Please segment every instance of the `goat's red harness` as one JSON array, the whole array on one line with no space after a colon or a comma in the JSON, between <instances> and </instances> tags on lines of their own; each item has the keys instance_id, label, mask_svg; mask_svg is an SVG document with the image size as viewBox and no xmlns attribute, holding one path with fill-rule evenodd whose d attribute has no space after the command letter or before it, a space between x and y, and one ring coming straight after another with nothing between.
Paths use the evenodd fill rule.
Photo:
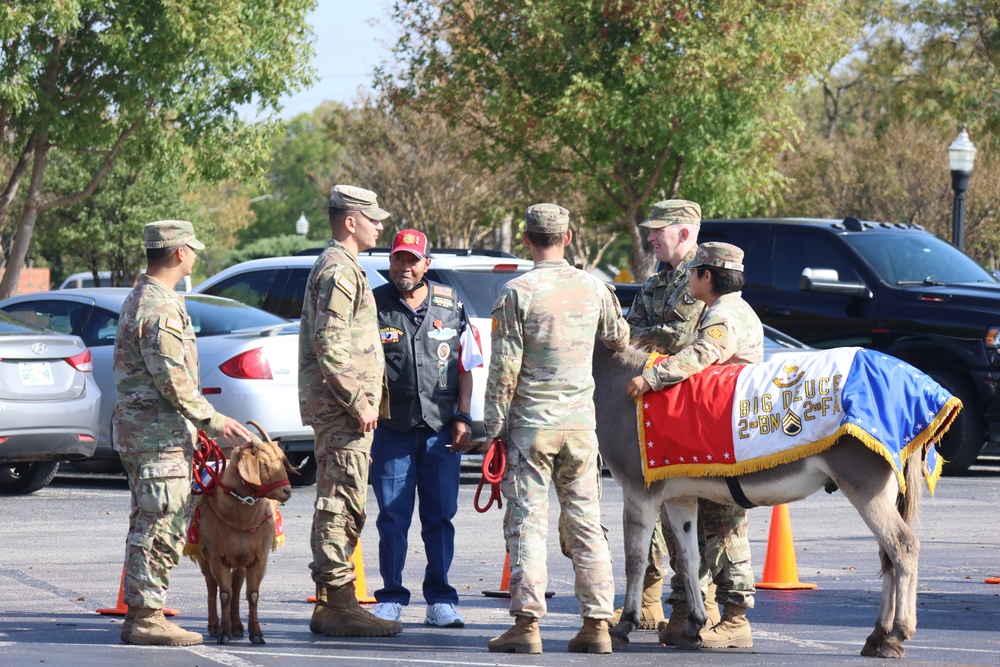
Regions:
<instances>
[{"instance_id":1,"label":"goat's red harness","mask_svg":"<svg viewBox=\"0 0 1000 667\"><path fill-rule=\"evenodd\" d=\"M234 489L222 483L221 478L227 466L227 460L224 453L214 439L208 439L206 431L198 431L198 437L201 447L194 452L192 464L194 477L197 482L191 493L195 495L213 495L217 487L232 496L244 504L251 506L275 489L290 484L288 477L268 485L256 486L249 483L237 473L238 478L243 485L251 493L242 496Z\"/></svg>"},{"instance_id":2,"label":"goat's red harness","mask_svg":"<svg viewBox=\"0 0 1000 667\"><path fill-rule=\"evenodd\" d=\"M478 485L474 499L474 508L481 513L485 513L496 501L498 508L502 508L502 499L500 489L500 482L502 481L506 466L506 447L505 442L502 438L498 437L492 440L484 456L482 466L482 475ZM489 483L491 487L491 494L485 506L480 506L480 497L485 483Z\"/></svg>"}]
</instances>

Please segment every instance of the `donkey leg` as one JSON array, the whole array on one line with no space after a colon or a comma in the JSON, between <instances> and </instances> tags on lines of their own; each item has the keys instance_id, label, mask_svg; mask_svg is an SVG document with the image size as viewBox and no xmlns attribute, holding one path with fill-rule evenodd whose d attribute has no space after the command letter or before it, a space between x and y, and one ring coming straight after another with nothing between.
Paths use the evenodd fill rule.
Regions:
<instances>
[{"instance_id":1,"label":"donkey leg","mask_svg":"<svg viewBox=\"0 0 1000 667\"><path fill-rule=\"evenodd\" d=\"M881 476L872 477L868 485L840 484L841 488L874 535L879 545L882 558L882 576L883 584L878 621L862 650L862 655L889 658L900 658L904 657L903 641L912 637L916 626L916 596L919 541L897 510L896 499L899 489L891 470L885 465Z\"/></svg>"},{"instance_id":2,"label":"donkey leg","mask_svg":"<svg viewBox=\"0 0 1000 667\"><path fill-rule=\"evenodd\" d=\"M705 624L707 617L700 587L698 574L700 562L697 531L697 498L691 497L668 500L664 505L675 540L675 560L684 579L685 590L689 611L687 622L677 643L677 648L688 650L700 648L701 644L700 633Z\"/></svg>"},{"instance_id":3,"label":"donkey leg","mask_svg":"<svg viewBox=\"0 0 1000 667\"><path fill-rule=\"evenodd\" d=\"M640 618L643 581L648 558L649 544L662 499L662 485L651 487L648 492L643 488L631 489L628 484L640 484L642 480L623 483L623 527L625 548L626 592L624 608L620 620L610 631L614 650L627 650L629 642L627 635L638 626Z\"/></svg>"}]
</instances>

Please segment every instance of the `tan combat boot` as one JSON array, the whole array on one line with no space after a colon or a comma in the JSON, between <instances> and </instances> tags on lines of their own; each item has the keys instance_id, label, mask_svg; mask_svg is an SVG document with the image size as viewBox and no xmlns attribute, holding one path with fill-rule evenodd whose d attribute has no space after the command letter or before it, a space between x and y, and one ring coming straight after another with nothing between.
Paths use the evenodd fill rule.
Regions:
<instances>
[{"instance_id":1,"label":"tan combat boot","mask_svg":"<svg viewBox=\"0 0 1000 667\"><path fill-rule=\"evenodd\" d=\"M662 578L650 577L648 574L644 580L644 587L642 595L642 605L640 618L637 629L644 630L657 630L664 621L664 613L662 603L663 582ZM612 626L617 625L623 612L623 607L615 609L613 617L608 623Z\"/></svg>"},{"instance_id":2,"label":"tan combat boot","mask_svg":"<svg viewBox=\"0 0 1000 667\"><path fill-rule=\"evenodd\" d=\"M583 618L583 627L574 638L569 640L568 649L570 653L582 653L607 654L612 652L612 642L608 630L609 624L607 619Z\"/></svg>"},{"instance_id":3,"label":"tan combat boot","mask_svg":"<svg viewBox=\"0 0 1000 667\"><path fill-rule=\"evenodd\" d=\"M702 648L752 648L752 638L750 625L746 615L747 606L726 603L720 622L701 634Z\"/></svg>"},{"instance_id":4,"label":"tan combat boot","mask_svg":"<svg viewBox=\"0 0 1000 667\"><path fill-rule=\"evenodd\" d=\"M161 609L143 608L137 608L130 632L127 640L129 644L140 645L185 646L201 644L203 639L201 634L184 630L166 619Z\"/></svg>"},{"instance_id":5,"label":"tan combat boot","mask_svg":"<svg viewBox=\"0 0 1000 667\"><path fill-rule=\"evenodd\" d=\"M129 643L129 636L131 632L136 614L137 607L129 606L122 625L120 636L122 642Z\"/></svg>"},{"instance_id":6,"label":"tan combat boot","mask_svg":"<svg viewBox=\"0 0 1000 667\"><path fill-rule=\"evenodd\" d=\"M513 626L500 636L489 640L488 645L489 652L507 653L542 654L542 643L537 618L527 616L517 615Z\"/></svg>"},{"instance_id":7,"label":"tan combat boot","mask_svg":"<svg viewBox=\"0 0 1000 667\"><path fill-rule=\"evenodd\" d=\"M383 637L395 635L402 631L402 626L399 622L382 619L363 608L357 602L354 582L338 587L322 586L323 590L318 592L316 605L310 623L311 632L334 636L363 637Z\"/></svg>"},{"instance_id":8,"label":"tan combat boot","mask_svg":"<svg viewBox=\"0 0 1000 667\"><path fill-rule=\"evenodd\" d=\"M713 582L708 585L704 604L705 606L707 618L705 629L709 629L719 623L721 617L716 597L717 585Z\"/></svg>"}]
</instances>

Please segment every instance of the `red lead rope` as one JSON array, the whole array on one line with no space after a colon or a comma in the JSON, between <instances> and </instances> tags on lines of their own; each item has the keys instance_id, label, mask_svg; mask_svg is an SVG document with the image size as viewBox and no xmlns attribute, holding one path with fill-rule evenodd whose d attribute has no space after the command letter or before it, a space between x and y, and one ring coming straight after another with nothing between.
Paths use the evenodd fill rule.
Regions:
<instances>
[{"instance_id":1,"label":"red lead rope","mask_svg":"<svg viewBox=\"0 0 1000 667\"><path fill-rule=\"evenodd\" d=\"M506 449L504 440L498 436L492 440L484 456L482 467L482 475L478 485L474 501L474 508L481 513L485 513L496 501L498 508L502 508L502 500L500 488L500 484L503 478L506 466ZM489 500L485 506L481 506L480 501L483 485L488 482L491 486L491 492Z\"/></svg>"},{"instance_id":2,"label":"red lead rope","mask_svg":"<svg viewBox=\"0 0 1000 667\"><path fill-rule=\"evenodd\" d=\"M192 464L195 483L191 492L194 495L212 495L219 484L222 475L226 468L227 460L224 453L215 440L207 437L207 433L202 430L197 435L201 447L194 452Z\"/></svg>"}]
</instances>

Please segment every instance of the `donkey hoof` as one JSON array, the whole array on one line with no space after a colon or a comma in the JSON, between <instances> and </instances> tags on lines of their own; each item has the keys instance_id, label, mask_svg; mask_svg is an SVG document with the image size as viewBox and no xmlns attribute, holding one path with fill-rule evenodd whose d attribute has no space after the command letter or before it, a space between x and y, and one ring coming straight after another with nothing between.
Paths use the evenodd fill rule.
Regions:
<instances>
[{"instance_id":1,"label":"donkey hoof","mask_svg":"<svg viewBox=\"0 0 1000 667\"><path fill-rule=\"evenodd\" d=\"M610 632L612 647L613 651L627 651L629 647L630 641L627 635L621 635Z\"/></svg>"},{"instance_id":2,"label":"donkey hoof","mask_svg":"<svg viewBox=\"0 0 1000 667\"><path fill-rule=\"evenodd\" d=\"M252 635L250 638L251 643L259 645L266 644L262 635Z\"/></svg>"},{"instance_id":3,"label":"donkey hoof","mask_svg":"<svg viewBox=\"0 0 1000 667\"><path fill-rule=\"evenodd\" d=\"M877 657L895 659L902 659L905 655L905 650L901 641L889 636L883 643L878 652Z\"/></svg>"},{"instance_id":4,"label":"donkey hoof","mask_svg":"<svg viewBox=\"0 0 1000 667\"><path fill-rule=\"evenodd\" d=\"M868 657L878 657L880 647L874 643L871 639L867 640L860 653L861 656Z\"/></svg>"}]
</instances>

